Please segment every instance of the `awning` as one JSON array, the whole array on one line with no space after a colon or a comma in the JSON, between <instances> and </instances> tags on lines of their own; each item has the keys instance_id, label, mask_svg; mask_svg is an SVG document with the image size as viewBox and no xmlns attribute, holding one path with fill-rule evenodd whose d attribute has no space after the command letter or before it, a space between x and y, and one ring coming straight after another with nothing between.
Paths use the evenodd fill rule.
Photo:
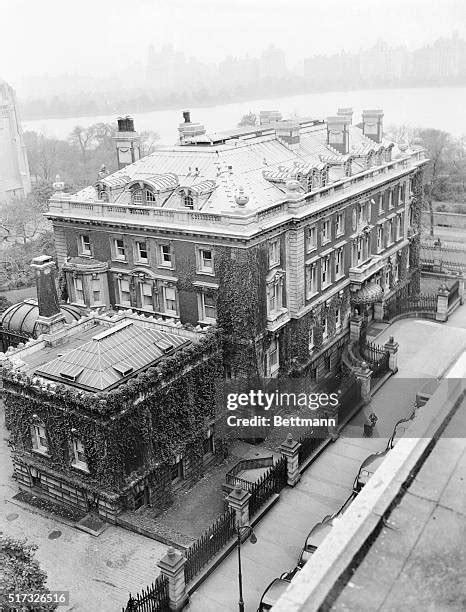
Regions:
<instances>
[{"instance_id":1,"label":"awning","mask_svg":"<svg viewBox=\"0 0 466 612\"><path fill-rule=\"evenodd\" d=\"M381 300L383 296L383 290L380 285L374 282L369 283L359 290L351 295L351 302L354 304L371 304Z\"/></svg>"}]
</instances>

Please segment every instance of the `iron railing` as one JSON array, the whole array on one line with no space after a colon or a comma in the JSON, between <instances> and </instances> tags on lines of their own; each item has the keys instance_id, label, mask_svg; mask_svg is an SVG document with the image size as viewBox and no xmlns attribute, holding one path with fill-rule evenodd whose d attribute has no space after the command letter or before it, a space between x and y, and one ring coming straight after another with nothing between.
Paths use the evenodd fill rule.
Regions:
<instances>
[{"instance_id":1,"label":"iron railing","mask_svg":"<svg viewBox=\"0 0 466 612\"><path fill-rule=\"evenodd\" d=\"M236 532L236 512L230 508L223 513L204 533L188 550L186 557L187 560L184 568L186 583L189 583L225 545L229 542Z\"/></svg>"},{"instance_id":2,"label":"iron railing","mask_svg":"<svg viewBox=\"0 0 466 612\"><path fill-rule=\"evenodd\" d=\"M122 612L170 612L169 601L168 579L164 576L160 575L156 579L152 585L143 590L134 597L130 595L126 607L122 607Z\"/></svg>"},{"instance_id":3,"label":"iron railing","mask_svg":"<svg viewBox=\"0 0 466 612\"><path fill-rule=\"evenodd\" d=\"M249 513L251 517L262 507L273 494L277 493L287 485L287 461L286 457L282 457L255 483L253 488L251 491L251 497L249 501Z\"/></svg>"},{"instance_id":4,"label":"iron railing","mask_svg":"<svg viewBox=\"0 0 466 612\"><path fill-rule=\"evenodd\" d=\"M240 461L227 472L226 477L226 484L233 486L239 485L246 490L251 491L255 483L237 476L241 472L247 470L263 468L270 468L273 464L273 456L268 457L263 457L252 459L245 459Z\"/></svg>"}]
</instances>

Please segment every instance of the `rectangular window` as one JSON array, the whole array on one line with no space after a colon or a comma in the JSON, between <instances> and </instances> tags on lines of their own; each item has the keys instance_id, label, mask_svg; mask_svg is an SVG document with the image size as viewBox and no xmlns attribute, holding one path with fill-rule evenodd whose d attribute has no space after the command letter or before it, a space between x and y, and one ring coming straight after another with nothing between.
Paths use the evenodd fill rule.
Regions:
<instances>
[{"instance_id":1,"label":"rectangular window","mask_svg":"<svg viewBox=\"0 0 466 612\"><path fill-rule=\"evenodd\" d=\"M75 290L76 298L76 303L80 304L84 304L85 303L84 298L84 293L83 282L82 278L79 278L79 277L74 279Z\"/></svg>"},{"instance_id":2,"label":"rectangular window","mask_svg":"<svg viewBox=\"0 0 466 612\"><path fill-rule=\"evenodd\" d=\"M309 330L309 351L312 351L314 347L315 342L314 339L314 328L312 325Z\"/></svg>"},{"instance_id":3,"label":"rectangular window","mask_svg":"<svg viewBox=\"0 0 466 612\"><path fill-rule=\"evenodd\" d=\"M269 314L277 310L282 307L281 290L281 285L279 282L275 282L268 286L269 298L268 302L269 308Z\"/></svg>"},{"instance_id":4,"label":"rectangular window","mask_svg":"<svg viewBox=\"0 0 466 612\"><path fill-rule=\"evenodd\" d=\"M170 245L160 245L160 265L166 267L172 267L172 256L171 249Z\"/></svg>"},{"instance_id":5,"label":"rectangular window","mask_svg":"<svg viewBox=\"0 0 466 612\"><path fill-rule=\"evenodd\" d=\"M383 200L383 196L384 195L380 194L378 196L378 209L379 215L382 214L383 214L384 210Z\"/></svg>"},{"instance_id":6,"label":"rectangular window","mask_svg":"<svg viewBox=\"0 0 466 612\"><path fill-rule=\"evenodd\" d=\"M308 253L317 248L317 232L316 227L315 225L308 227L306 234L306 252L309 252Z\"/></svg>"},{"instance_id":7,"label":"rectangular window","mask_svg":"<svg viewBox=\"0 0 466 612\"><path fill-rule=\"evenodd\" d=\"M325 314L325 316L323 320L323 330L322 335L324 342L328 337L328 318Z\"/></svg>"},{"instance_id":8,"label":"rectangular window","mask_svg":"<svg viewBox=\"0 0 466 612\"><path fill-rule=\"evenodd\" d=\"M306 266L306 294L307 300L318 291L317 280L317 264L316 263Z\"/></svg>"},{"instance_id":9,"label":"rectangular window","mask_svg":"<svg viewBox=\"0 0 466 612\"><path fill-rule=\"evenodd\" d=\"M383 225L379 225L377 228L377 252L380 253L383 249Z\"/></svg>"},{"instance_id":10,"label":"rectangular window","mask_svg":"<svg viewBox=\"0 0 466 612\"><path fill-rule=\"evenodd\" d=\"M136 242L136 249L137 261L141 263L148 263L148 252L147 245L145 241L141 242L137 241L139 242Z\"/></svg>"},{"instance_id":11,"label":"rectangular window","mask_svg":"<svg viewBox=\"0 0 466 612\"><path fill-rule=\"evenodd\" d=\"M399 197L399 205L403 204L405 201L405 190L406 188L405 183L403 183L399 185L399 191L398 189Z\"/></svg>"},{"instance_id":12,"label":"rectangular window","mask_svg":"<svg viewBox=\"0 0 466 612\"><path fill-rule=\"evenodd\" d=\"M330 284L330 258L331 257L327 256L321 259L321 282L322 288L324 288Z\"/></svg>"},{"instance_id":13,"label":"rectangular window","mask_svg":"<svg viewBox=\"0 0 466 612\"><path fill-rule=\"evenodd\" d=\"M211 249L205 249L201 248L198 252L198 271L201 272L213 274L214 270L213 263L213 253Z\"/></svg>"},{"instance_id":14,"label":"rectangular window","mask_svg":"<svg viewBox=\"0 0 466 612\"><path fill-rule=\"evenodd\" d=\"M131 306L130 289L129 281L124 279L120 279L119 282L120 304L122 305Z\"/></svg>"},{"instance_id":15,"label":"rectangular window","mask_svg":"<svg viewBox=\"0 0 466 612\"><path fill-rule=\"evenodd\" d=\"M183 479L184 477L184 470L183 459L181 455L177 455L175 462L172 466L171 469L171 479L173 483L177 482Z\"/></svg>"},{"instance_id":16,"label":"rectangular window","mask_svg":"<svg viewBox=\"0 0 466 612\"><path fill-rule=\"evenodd\" d=\"M177 314L176 296L176 289L172 287L163 287L164 301L165 307L164 312L171 314Z\"/></svg>"},{"instance_id":17,"label":"rectangular window","mask_svg":"<svg viewBox=\"0 0 466 612\"><path fill-rule=\"evenodd\" d=\"M114 243L115 249L115 258L118 260L125 260L126 258L124 243L123 239L115 239Z\"/></svg>"},{"instance_id":18,"label":"rectangular window","mask_svg":"<svg viewBox=\"0 0 466 612\"><path fill-rule=\"evenodd\" d=\"M203 449L204 455L209 455L213 453L214 451L214 441L213 432L211 428L210 427L205 438L203 442Z\"/></svg>"},{"instance_id":19,"label":"rectangular window","mask_svg":"<svg viewBox=\"0 0 466 612\"><path fill-rule=\"evenodd\" d=\"M393 208L393 191L391 188L389 191L388 207L389 209Z\"/></svg>"},{"instance_id":20,"label":"rectangular window","mask_svg":"<svg viewBox=\"0 0 466 612\"><path fill-rule=\"evenodd\" d=\"M389 244L392 244L394 241L394 224L393 219L390 219L388 223L389 223L389 233L388 231Z\"/></svg>"},{"instance_id":21,"label":"rectangular window","mask_svg":"<svg viewBox=\"0 0 466 612\"><path fill-rule=\"evenodd\" d=\"M98 279L92 279L92 284L93 304L101 302L101 298L100 279L96 278Z\"/></svg>"},{"instance_id":22,"label":"rectangular window","mask_svg":"<svg viewBox=\"0 0 466 612\"><path fill-rule=\"evenodd\" d=\"M341 315L341 309L339 306L336 310L335 315L335 325L337 330L339 330L340 329L342 324Z\"/></svg>"},{"instance_id":23,"label":"rectangular window","mask_svg":"<svg viewBox=\"0 0 466 612\"><path fill-rule=\"evenodd\" d=\"M91 252L90 239L89 235L81 235L80 238L80 253L83 255L91 255Z\"/></svg>"},{"instance_id":24,"label":"rectangular window","mask_svg":"<svg viewBox=\"0 0 466 612\"><path fill-rule=\"evenodd\" d=\"M342 247L335 251L335 279L338 279L342 277L344 272L343 267L344 248Z\"/></svg>"},{"instance_id":25,"label":"rectangular window","mask_svg":"<svg viewBox=\"0 0 466 612\"><path fill-rule=\"evenodd\" d=\"M273 241L269 243L269 266L272 267L280 263L280 251L279 246L280 248L279 240L273 240Z\"/></svg>"},{"instance_id":26,"label":"rectangular window","mask_svg":"<svg viewBox=\"0 0 466 612\"><path fill-rule=\"evenodd\" d=\"M403 216L400 214L397 219L397 238L398 240L402 238L403 234Z\"/></svg>"},{"instance_id":27,"label":"rectangular window","mask_svg":"<svg viewBox=\"0 0 466 612\"><path fill-rule=\"evenodd\" d=\"M31 431L32 443L34 450L40 453L48 454L48 445L45 426L38 424L32 424L31 427Z\"/></svg>"},{"instance_id":28,"label":"rectangular window","mask_svg":"<svg viewBox=\"0 0 466 612\"><path fill-rule=\"evenodd\" d=\"M151 283L141 283L141 302L142 308L149 310L154 310L153 303L153 288Z\"/></svg>"},{"instance_id":29,"label":"rectangular window","mask_svg":"<svg viewBox=\"0 0 466 612\"><path fill-rule=\"evenodd\" d=\"M84 450L84 447L80 439L73 437L72 443L73 455L73 459L72 464L73 466L83 470L88 471L87 461Z\"/></svg>"},{"instance_id":30,"label":"rectangular window","mask_svg":"<svg viewBox=\"0 0 466 612\"><path fill-rule=\"evenodd\" d=\"M201 320L210 321L215 322L217 317L217 311L216 302L215 298L213 294L202 293L201 296L202 311L201 316Z\"/></svg>"},{"instance_id":31,"label":"rectangular window","mask_svg":"<svg viewBox=\"0 0 466 612\"><path fill-rule=\"evenodd\" d=\"M336 217L336 235L339 236L343 234L344 232L344 213L338 213Z\"/></svg>"},{"instance_id":32,"label":"rectangular window","mask_svg":"<svg viewBox=\"0 0 466 612\"><path fill-rule=\"evenodd\" d=\"M323 244L330 241L331 239L331 222L330 218L323 220L322 225L322 244Z\"/></svg>"},{"instance_id":33,"label":"rectangular window","mask_svg":"<svg viewBox=\"0 0 466 612\"><path fill-rule=\"evenodd\" d=\"M268 350L267 355L267 376L272 378L278 374L279 366L279 349L278 342L275 338L271 344Z\"/></svg>"}]
</instances>

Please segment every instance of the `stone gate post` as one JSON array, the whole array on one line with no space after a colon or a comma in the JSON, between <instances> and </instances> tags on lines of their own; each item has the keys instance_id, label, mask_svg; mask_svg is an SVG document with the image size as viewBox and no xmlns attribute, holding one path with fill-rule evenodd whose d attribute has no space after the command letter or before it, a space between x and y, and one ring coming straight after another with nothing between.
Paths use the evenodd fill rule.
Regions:
<instances>
[{"instance_id":1,"label":"stone gate post","mask_svg":"<svg viewBox=\"0 0 466 612\"><path fill-rule=\"evenodd\" d=\"M299 450L302 444L295 440L290 432L285 440L279 447L281 455L287 458L287 484L293 487L298 483L301 477L299 469Z\"/></svg>"},{"instance_id":2,"label":"stone gate post","mask_svg":"<svg viewBox=\"0 0 466 612\"><path fill-rule=\"evenodd\" d=\"M251 497L251 493L244 489L238 484L226 498L230 508L234 509L236 513L236 523L238 527L241 527L249 524L249 500Z\"/></svg>"},{"instance_id":3,"label":"stone gate post","mask_svg":"<svg viewBox=\"0 0 466 612\"><path fill-rule=\"evenodd\" d=\"M371 380L372 372L366 362L362 362L361 366L356 376L361 386L361 398L364 405L370 404L371 399L371 391L370 393L371 385Z\"/></svg>"},{"instance_id":4,"label":"stone gate post","mask_svg":"<svg viewBox=\"0 0 466 612\"><path fill-rule=\"evenodd\" d=\"M164 557L159 561L158 566L161 570L161 573L168 579L169 597L169 606L171 611L179 611L185 606L188 600L188 595L186 591L186 586L184 570L184 566L186 562L186 558L178 551L170 547Z\"/></svg>"},{"instance_id":5,"label":"stone gate post","mask_svg":"<svg viewBox=\"0 0 466 612\"><path fill-rule=\"evenodd\" d=\"M397 356L399 344L395 341L393 336L390 336L389 340L385 343L384 347L389 353L389 369L394 373L398 372L397 361Z\"/></svg>"}]
</instances>

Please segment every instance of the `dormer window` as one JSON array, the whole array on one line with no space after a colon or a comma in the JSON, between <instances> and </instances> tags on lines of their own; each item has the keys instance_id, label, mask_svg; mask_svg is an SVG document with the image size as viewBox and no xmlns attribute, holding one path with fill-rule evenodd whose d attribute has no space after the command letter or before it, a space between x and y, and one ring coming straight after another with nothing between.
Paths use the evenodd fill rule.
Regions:
<instances>
[{"instance_id":1,"label":"dormer window","mask_svg":"<svg viewBox=\"0 0 466 612\"><path fill-rule=\"evenodd\" d=\"M146 199L146 203L149 204L156 203L156 198L155 194L151 191L150 190L146 190L145 193Z\"/></svg>"},{"instance_id":2,"label":"dormer window","mask_svg":"<svg viewBox=\"0 0 466 612\"><path fill-rule=\"evenodd\" d=\"M99 192L99 198L100 200L105 202L109 202L109 195L106 189L106 187L102 187Z\"/></svg>"},{"instance_id":3,"label":"dormer window","mask_svg":"<svg viewBox=\"0 0 466 612\"><path fill-rule=\"evenodd\" d=\"M192 196L188 194L185 194L183 198L183 206L186 208L193 210L194 208L194 201Z\"/></svg>"},{"instance_id":4,"label":"dormer window","mask_svg":"<svg viewBox=\"0 0 466 612\"><path fill-rule=\"evenodd\" d=\"M142 205L143 203L143 194L142 190L137 190L133 192L133 195L132 200L133 204L137 204Z\"/></svg>"}]
</instances>

